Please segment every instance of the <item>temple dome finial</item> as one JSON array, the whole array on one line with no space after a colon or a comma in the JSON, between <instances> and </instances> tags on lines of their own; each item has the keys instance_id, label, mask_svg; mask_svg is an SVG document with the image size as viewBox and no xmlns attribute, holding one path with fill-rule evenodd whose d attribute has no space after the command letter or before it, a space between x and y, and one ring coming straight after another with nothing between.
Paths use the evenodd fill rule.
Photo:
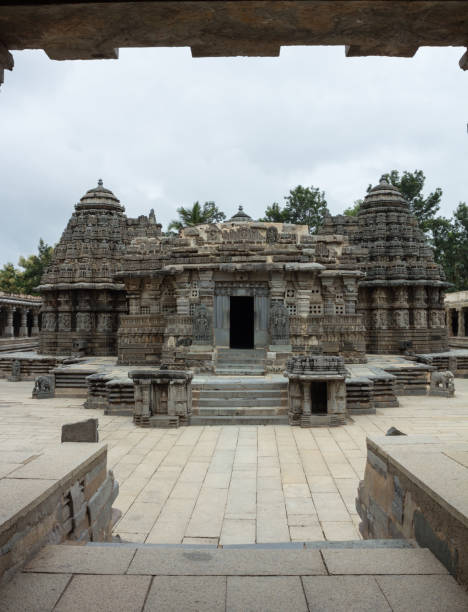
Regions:
<instances>
[{"instance_id":1,"label":"temple dome finial","mask_svg":"<svg viewBox=\"0 0 468 612\"><path fill-rule=\"evenodd\" d=\"M99 178L98 181L98 185L99 187L103 187L103 182L102 178Z\"/></svg>"},{"instance_id":2,"label":"temple dome finial","mask_svg":"<svg viewBox=\"0 0 468 612\"><path fill-rule=\"evenodd\" d=\"M239 204L238 208L238 212L229 219L229 222L250 222L254 220L243 210L243 206Z\"/></svg>"}]
</instances>

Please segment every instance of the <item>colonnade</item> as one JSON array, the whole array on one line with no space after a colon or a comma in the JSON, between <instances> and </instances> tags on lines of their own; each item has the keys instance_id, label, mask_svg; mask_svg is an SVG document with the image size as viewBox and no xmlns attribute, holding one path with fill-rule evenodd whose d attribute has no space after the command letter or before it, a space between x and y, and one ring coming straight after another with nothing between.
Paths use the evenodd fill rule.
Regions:
<instances>
[{"instance_id":1,"label":"colonnade","mask_svg":"<svg viewBox=\"0 0 468 612\"><path fill-rule=\"evenodd\" d=\"M42 299L31 296L25 296L2 293L0 295L0 338L27 337L36 336L39 334L40 324L39 318Z\"/></svg>"}]
</instances>

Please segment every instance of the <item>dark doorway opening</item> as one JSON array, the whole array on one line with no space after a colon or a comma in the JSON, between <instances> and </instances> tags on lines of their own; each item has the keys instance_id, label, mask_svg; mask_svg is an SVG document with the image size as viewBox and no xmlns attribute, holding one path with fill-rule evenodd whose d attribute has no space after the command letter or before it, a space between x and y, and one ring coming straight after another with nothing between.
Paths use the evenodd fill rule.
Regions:
<instances>
[{"instance_id":1,"label":"dark doorway opening","mask_svg":"<svg viewBox=\"0 0 468 612\"><path fill-rule=\"evenodd\" d=\"M254 297L232 296L230 298L230 348L237 349L250 349L254 348Z\"/></svg>"},{"instance_id":2,"label":"dark doorway opening","mask_svg":"<svg viewBox=\"0 0 468 612\"><path fill-rule=\"evenodd\" d=\"M454 309L453 309L449 312L451 312L451 321L452 335L457 337L458 333L459 322L458 319L458 311Z\"/></svg>"},{"instance_id":3,"label":"dark doorway opening","mask_svg":"<svg viewBox=\"0 0 468 612\"><path fill-rule=\"evenodd\" d=\"M311 398L312 414L327 414L327 382L311 382Z\"/></svg>"}]
</instances>

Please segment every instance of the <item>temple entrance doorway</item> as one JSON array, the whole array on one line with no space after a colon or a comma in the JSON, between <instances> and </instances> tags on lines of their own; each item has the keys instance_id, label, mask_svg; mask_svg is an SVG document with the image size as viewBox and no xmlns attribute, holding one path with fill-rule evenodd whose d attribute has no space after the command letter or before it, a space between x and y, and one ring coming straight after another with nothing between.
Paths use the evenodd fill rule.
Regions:
<instances>
[{"instance_id":1,"label":"temple entrance doorway","mask_svg":"<svg viewBox=\"0 0 468 612\"><path fill-rule=\"evenodd\" d=\"M311 400L312 414L327 414L327 382L313 381L311 384Z\"/></svg>"},{"instance_id":2,"label":"temple entrance doorway","mask_svg":"<svg viewBox=\"0 0 468 612\"><path fill-rule=\"evenodd\" d=\"M254 349L254 298L249 296L230 296L230 348L235 349Z\"/></svg>"}]
</instances>

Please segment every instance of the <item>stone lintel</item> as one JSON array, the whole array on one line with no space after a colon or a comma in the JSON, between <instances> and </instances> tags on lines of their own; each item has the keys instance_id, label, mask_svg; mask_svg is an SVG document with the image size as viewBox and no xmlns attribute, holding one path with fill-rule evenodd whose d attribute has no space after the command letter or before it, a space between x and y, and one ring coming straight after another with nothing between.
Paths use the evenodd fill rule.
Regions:
<instances>
[{"instance_id":1,"label":"stone lintel","mask_svg":"<svg viewBox=\"0 0 468 612\"><path fill-rule=\"evenodd\" d=\"M59 61L68 60L82 60L105 59L118 59L119 53L119 49L110 47L100 47L98 44L87 47L52 46L54 45L45 47L44 50L50 59Z\"/></svg>"},{"instance_id":2,"label":"stone lintel","mask_svg":"<svg viewBox=\"0 0 468 612\"><path fill-rule=\"evenodd\" d=\"M388 41L382 44L378 43L369 45L355 44L345 46L345 53L346 57L384 56L393 57L405 57L410 58L414 56L418 49L418 46L408 44L404 44L397 42Z\"/></svg>"},{"instance_id":3,"label":"stone lintel","mask_svg":"<svg viewBox=\"0 0 468 612\"><path fill-rule=\"evenodd\" d=\"M280 54L280 44L264 42L261 39L252 41L245 40L243 41L236 40L218 41L216 43L200 44L191 46L191 53L193 58L220 57L236 57L240 56L249 57L278 57Z\"/></svg>"}]
</instances>

